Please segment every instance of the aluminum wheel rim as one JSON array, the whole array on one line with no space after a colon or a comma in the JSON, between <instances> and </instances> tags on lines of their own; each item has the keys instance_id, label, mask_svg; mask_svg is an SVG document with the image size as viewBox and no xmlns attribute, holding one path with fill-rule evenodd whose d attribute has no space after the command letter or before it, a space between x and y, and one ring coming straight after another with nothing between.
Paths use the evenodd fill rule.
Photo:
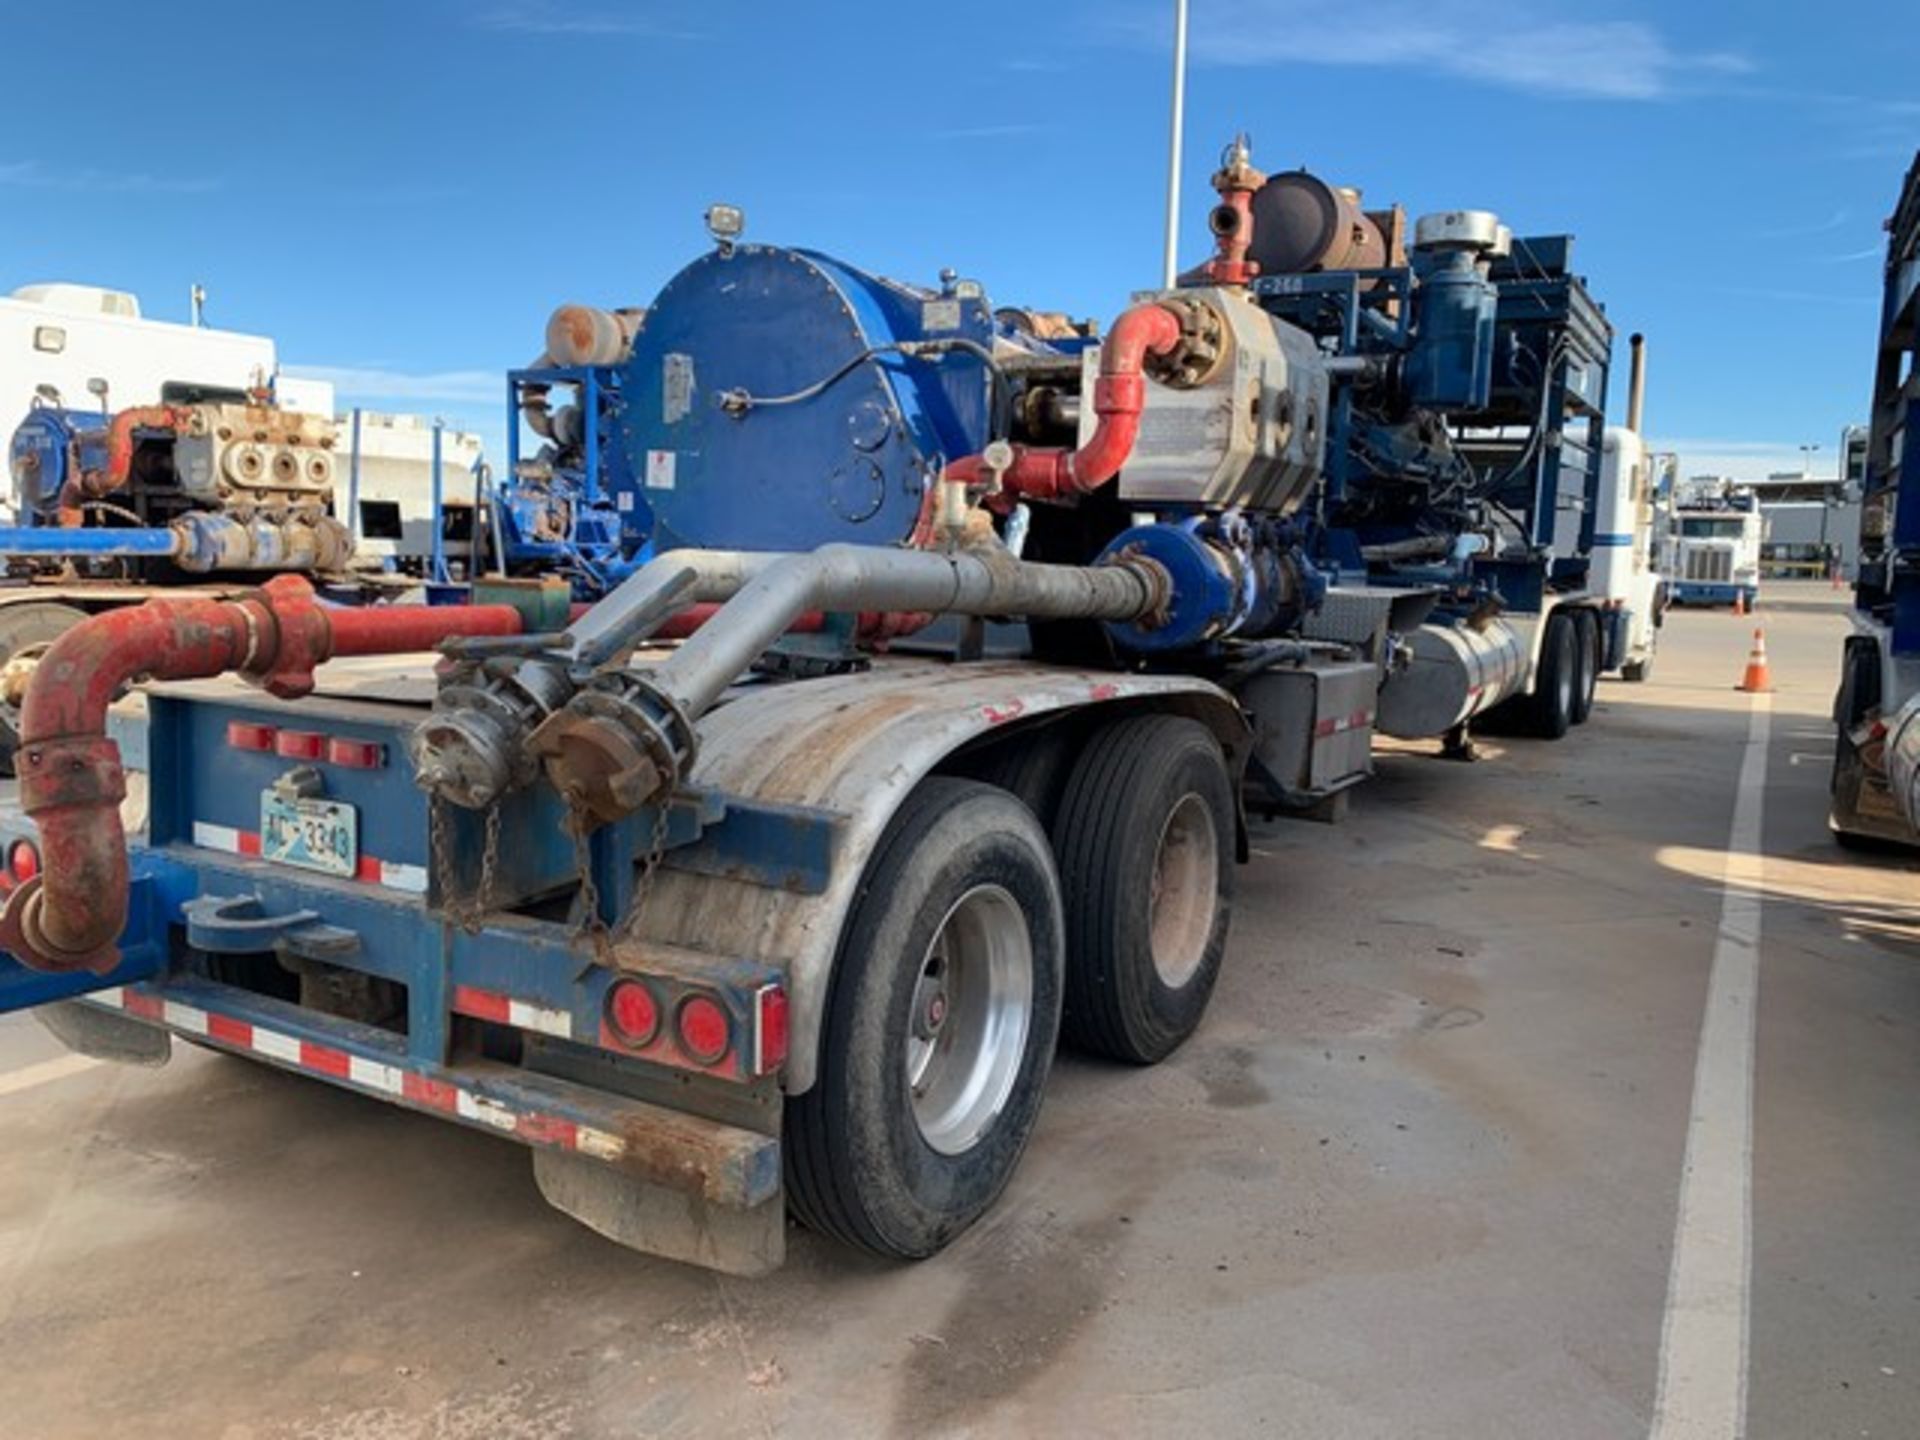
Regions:
<instances>
[{"instance_id":1,"label":"aluminum wheel rim","mask_svg":"<svg viewBox=\"0 0 1920 1440\"><path fill-rule=\"evenodd\" d=\"M1219 846L1211 809L1200 795L1189 791L1174 807L1164 825L1156 853L1150 892L1150 943L1155 971L1166 986L1177 989L1193 977L1204 960L1214 926L1218 902Z\"/></svg>"},{"instance_id":2,"label":"aluminum wheel rim","mask_svg":"<svg viewBox=\"0 0 1920 1440\"><path fill-rule=\"evenodd\" d=\"M923 956L912 1000L905 1063L914 1118L924 1140L935 1151L953 1156L973 1147L1005 1107L1018 1078L1033 1017L1033 947L1025 916L1009 890L989 883L967 891L948 909Z\"/></svg>"}]
</instances>

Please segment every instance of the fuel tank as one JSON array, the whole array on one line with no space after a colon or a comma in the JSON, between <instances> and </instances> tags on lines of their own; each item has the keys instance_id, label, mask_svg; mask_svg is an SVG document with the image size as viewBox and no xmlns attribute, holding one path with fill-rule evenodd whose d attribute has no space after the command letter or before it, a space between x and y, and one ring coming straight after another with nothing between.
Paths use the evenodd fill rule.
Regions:
<instances>
[{"instance_id":1,"label":"fuel tank","mask_svg":"<svg viewBox=\"0 0 1920 1440\"><path fill-rule=\"evenodd\" d=\"M1380 689L1376 727L1382 733L1402 739L1434 738L1519 692L1525 681L1528 659L1526 645L1517 630L1496 617L1478 628L1457 624L1423 624L1406 638L1413 655L1407 667L1393 671Z\"/></svg>"}]
</instances>

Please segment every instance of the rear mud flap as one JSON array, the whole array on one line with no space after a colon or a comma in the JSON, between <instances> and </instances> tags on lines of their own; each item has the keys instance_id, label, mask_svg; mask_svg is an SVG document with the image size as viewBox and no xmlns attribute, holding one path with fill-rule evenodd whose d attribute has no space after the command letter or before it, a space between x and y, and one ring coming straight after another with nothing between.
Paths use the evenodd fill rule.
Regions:
<instances>
[{"instance_id":1,"label":"rear mud flap","mask_svg":"<svg viewBox=\"0 0 1920 1440\"><path fill-rule=\"evenodd\" d=\"M100 1060L154 1067L165 1065L171 1057L172 1039L168 1032L150 1024L79 1001L63 1001L40 1006L32 1012L37 1020L71 1051Z\"/></svg>"},{"instance_id":2,"label":"rear mud flap","mask_svg":"<svg viewBox=\"0 0 1920 1440\"><path fill-rule=\"evenodd\" d=\"M760 1276L776 1270L784 1260L786 1219L783 1192L747 1209L714 1204L686 1191L649 1184L601 1161L549 1150L533 1151L535 1181L548 1203L605 1237L631 1249L740 1276Z\"/></svg>"}]
</instances>

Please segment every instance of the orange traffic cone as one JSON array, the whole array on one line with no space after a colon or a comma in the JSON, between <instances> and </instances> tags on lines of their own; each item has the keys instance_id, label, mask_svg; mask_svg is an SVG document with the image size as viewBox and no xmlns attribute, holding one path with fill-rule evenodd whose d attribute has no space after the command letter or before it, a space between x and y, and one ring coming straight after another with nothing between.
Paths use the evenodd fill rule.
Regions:
<instances>
[{"instance_id":1,"label":"orange traffic cone","mask_svg":"<svg viewBox=\"0 0 1920 1440\"><path fill-rule=\"evenodd\" d=\"M1766 653L1763 628L1756 627L1753 633L1753 642L1742 679L1735 689L1754 694L1773 690L1769 664Z\"/></svg>"},{"instance_id":2,"label":"orange traffic cone","mask_svg":"<svg viewBox=\"0 0 1920 1440\"><path fill-rule=\"evenodd\" d=\"M1736 588L1733 606L1733 614L1737 617L1743 617L1748 613L1744 590Z\"/></svg>"}]
</instances>

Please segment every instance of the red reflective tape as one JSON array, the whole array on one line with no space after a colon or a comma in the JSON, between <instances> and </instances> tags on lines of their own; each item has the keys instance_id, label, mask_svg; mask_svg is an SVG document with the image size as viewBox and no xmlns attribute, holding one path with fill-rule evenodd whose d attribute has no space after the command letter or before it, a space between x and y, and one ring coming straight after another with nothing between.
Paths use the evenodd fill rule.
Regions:
<instances>
[{"instance_id":1,"label":"red reflective tape","mask_svg":"<svg viewBox=\"0 0 1920 1440\"><path fill-rule=\"evenodd\" d=\"M347 1078L350 1073L350 1058L347 1053L325 1046L302 1040L300 1044L300 1063L303 1067L340 1078Z\"/></svg>"},{"instance_id":2,"label":"red reflective tape","mask_svg":"<svg viewBox=\"0 0 1920 1440\"><path fill-rule=\"evenodd\" d=\"M356 866L355 878L362 882L380 883L382 878L381 863L377 858L363 854L358 860Z\"/></svg>"},{"instance_id":3,"label":"red reflective tape","mask_svg":"<svg viewBox=\"0 0 1920 1440\"><path fill-rule=\"evenodd\" d=\"M1364 709L1353 711L1347 720L1347 727L1352 728L1360 728L1369 725L1373 718L1372 713Z\"/></svg>"},{"instance_id":4,"label":"red reflective tape","mask_svg":"<svg viewBox=\"0 0 1920 1440\"><path fill-rule=\"evenodd\" d=\"M209 1012L207 1019L208 1034L210 1038L242 1048L251 1048L253 1044L253 1028L250 1023L215 1013Z\"/></svg>"},{"instance_id":5,"label":"red reflective tape","mask_svg":"<svg viewBox=\"0 0 1920 1440\"><path fill-rule=\"evenodd\" d=\"M1313 731L1315 738L1326 738L1336 733L1341 726L1336 719L1327 718L1317 721Z\"/></svg>"},{"instance_id":6,"label":"red reflective tape","mask_svg":"<svg viewBox=\"0 0 1920 1440\"><path fill-rule=\"evenodd\" d=\"M510 1023L510 998L504 995L465 985L455 985L452 1006L455 1012L482 1019L504 1024Z\"/></svg>"},{"instance_id":7,"label":"red reflective tape","mask_svg":"<svg viewBox=\"0 0 1920 1440\"><path fill-rule=\"evenodd\" d=\"M558 1117L536 1113L524 1113L517 1116L515 1122L515 1135L531 1143L574 1148L578 1129L574 1122Z\"/></svg>"},{"instance_id":8,"label":"red reflective tape","mask_svg":"<svg viewBox=\"0 0 1920 1440\"><path fill-rule=\"evenodd\" d=\"M402 1094L406 1100L425 1106L450 1112L456 1110L458 1089L453 1084L432 1079L409 1070L402 1073Z\"/></svg>"},{"instance_id":9,"label":"red reflective tape","mask_svg":"<svg viewBox=\"0 0 1920 1440\"><path fill-rule=\"evenodd\" d=\"M257 832L250 832L242 830L238 832L238 853L247 856L259 856L261 852L261 838Z\"/></svg>"},{"instance_id":10,"label":"red reflective tape","mask_svg":"<svg viewBox=\"0 0 1920 1440\"><path fill-rule=\"evenodd\" d=\"M129 988L124 991L123 998L124 1007L127 1012L140 1018L157 1021L162 1020L164 1012L164 1005L160 997Z\"/></svg>"}]
</instances>

